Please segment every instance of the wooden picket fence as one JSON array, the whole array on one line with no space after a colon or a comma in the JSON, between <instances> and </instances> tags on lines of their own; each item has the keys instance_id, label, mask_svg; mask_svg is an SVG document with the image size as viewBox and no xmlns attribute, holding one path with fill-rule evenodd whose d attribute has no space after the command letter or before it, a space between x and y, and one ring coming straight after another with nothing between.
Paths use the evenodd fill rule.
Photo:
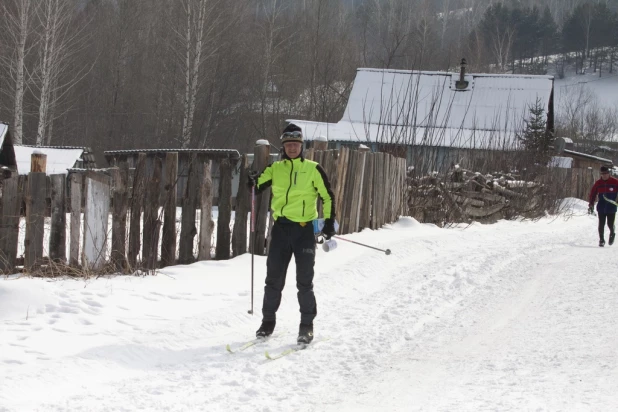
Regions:
<instances>
[{"instance_id":1,"label":"wooden picket fence","mask_svg":"<svg viewBox=\"0 0 618 412\"><path fill-rule=\"evenodd\" d=\"M13 273L17 270L40 274L63 274L63 268L78 273L132 273L138 270L148 271L178 263L187 264L198 260L227 259L247 252L248 214L251 209L250 192L244 188L249 169L261 170L269 163L269 147L257 145L253 165L249 165L247 156L219 160L220 181L217 195L212 191L211 160L189 162L185 191L180 198L181 217L178 225L176 197L178 176L178 153L168 151L163 159L154 157L153 167L146 168L146 155L141 153L134 169L122 164L110 169L74 172L68 175L48 175L42 170L33 170L29 175L11 177L3 180L0 202L0 273ZM344 149L338 150L307 150L306 157L320 162L329 177L335 197L337 218L340 223L340 234L352 233L367 228L375 229L394 221L405 212L406 196L405 184L406 160L386 154ZM269 211L270 193L258 197L256 208L256 231L249 244L259 256L266 253L269 228L272 224ZM240 172L240 186L236 197L235 218L232 222L232 173L237 166ZM211 216L215 194L218 199L218 216L216 230ZM23 243L22 254L18 253L21 230Z\"/></svg>"}]
</instances>

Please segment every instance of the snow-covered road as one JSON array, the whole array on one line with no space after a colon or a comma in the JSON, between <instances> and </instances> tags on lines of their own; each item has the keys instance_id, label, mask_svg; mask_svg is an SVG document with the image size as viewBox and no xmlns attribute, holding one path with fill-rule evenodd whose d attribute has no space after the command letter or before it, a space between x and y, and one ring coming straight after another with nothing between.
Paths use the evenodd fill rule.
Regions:
<instances>
[{"instance_id":1,"label":"snow-covered road","mask_svg":"<svg viewBox=\"0 0 618 412\"><path fill-rule=\"evenodd\" d=\"M0 280L0 411L47 410L131 411L136 410L194 411L522 411L605 411L618 410L618 246L596 248L595 219L585 215L585 202L578 202L570 219L548 218L535 222L504 222L443 230L405 218L385 229L354 234L349 238L394 251L390 256L342 242L333 253L318 252L315 285L319 313L315 323L316 341L310 348L275 361L265 360L264 349L276 354L294 344L299 318L292 264L278 319L277 337L235 355L225 352L225 344L240 345L252 336L261 318L248 315L250 259L247 255L225 262L210 262L164 269L162 275L147 278L119 277L86 282L12 278ZM256 315L261 305L265 258L256 258Z\"/></svg>"}]
</instances>

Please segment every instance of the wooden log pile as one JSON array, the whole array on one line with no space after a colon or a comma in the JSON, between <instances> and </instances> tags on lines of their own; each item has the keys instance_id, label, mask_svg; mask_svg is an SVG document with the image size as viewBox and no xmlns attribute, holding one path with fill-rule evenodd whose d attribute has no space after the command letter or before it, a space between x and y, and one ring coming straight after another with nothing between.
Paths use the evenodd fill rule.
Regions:
<instances>
[{"instance_id":1,"label":"wooden log pile","mask_svg":"<svg viewBox=\"0 0 618 412\"><path fill-rule=\"evenodd\" d=\"M510 173L485 174L474 172L456 166L443 176L436 173L420 177L416 176L413 169L408 170L407 174L408 194L408 206L410 215L424 223L432 223L442 226L452 223L456 223L478 221L486 223L494 222L500 219L507 219L517 216L532 218L542 213L541 200L543 195L542 184L520 180L517 175Z\"/></svg>"}]
</instances>

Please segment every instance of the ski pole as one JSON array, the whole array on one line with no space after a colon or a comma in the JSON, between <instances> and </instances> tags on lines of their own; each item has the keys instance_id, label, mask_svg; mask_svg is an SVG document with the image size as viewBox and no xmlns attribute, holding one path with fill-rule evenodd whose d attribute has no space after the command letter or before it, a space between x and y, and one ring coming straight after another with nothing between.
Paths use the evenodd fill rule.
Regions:
<instances>
[{"instance_id":1,"label":"ski pole","mask_svg":"<svg viewBox=\"0 0 618 412\"><path fill-rule=\"evenodd\" d=\"M253 185L251 189L251 220L250 222L251 240L250 244L251 248L251 308L248 312L249 314L253 314L254 300L254 262L255 234L255 185Z\"/></svg>"},{"instance_id":2,"label":"ski pole","mask_svg":"<svg viewBox=\"0 0 618 412\"><path fill-rule=\"evenodd\" d=\"M383 252L387 255L391 255L391 250L389 249L384 250L379 248L368 245L359 242L353 241L336 235L331 237L348 242L358 245L362 246L376 250Z\"/></svg>"}]
</instances>

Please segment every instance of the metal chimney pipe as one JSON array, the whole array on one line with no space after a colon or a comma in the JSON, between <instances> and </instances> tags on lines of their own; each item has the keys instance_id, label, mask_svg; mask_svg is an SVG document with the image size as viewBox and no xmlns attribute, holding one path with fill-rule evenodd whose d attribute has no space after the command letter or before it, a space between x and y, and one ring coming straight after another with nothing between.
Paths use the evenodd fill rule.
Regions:
<instances>
[{"instance_id":1,"label":"metal chimney pipe","mask_svg":"<svg viewBox=\"0 0 618 412\"><path fill-rule=\"evenodd\" d=\"M468 88L469 83L465 80L465 70L467 63L465 58L462 58L460 65L460 74L459 81L455 81L455 90L464 91Z\"/></svg>"}]
</instances>

